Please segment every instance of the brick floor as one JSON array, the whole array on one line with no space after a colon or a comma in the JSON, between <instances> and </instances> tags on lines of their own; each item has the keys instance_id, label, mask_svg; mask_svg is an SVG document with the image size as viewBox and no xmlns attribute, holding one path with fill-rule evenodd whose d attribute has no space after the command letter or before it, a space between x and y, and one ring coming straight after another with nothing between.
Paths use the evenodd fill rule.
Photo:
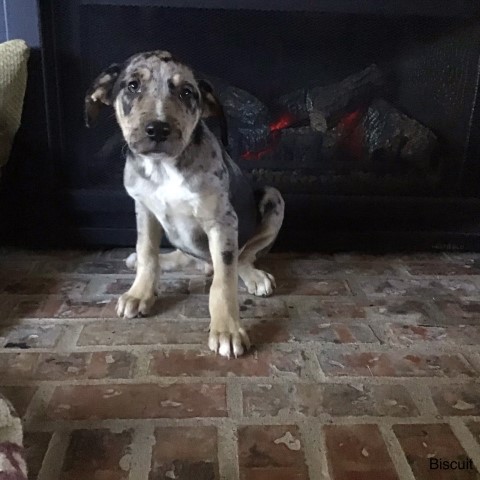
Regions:
<instances>
[{"instance_id":1,"label":"brick floor","mask_svg":"<svg viewBox=\"0 0 480 480\"><path fill-rule=\"evenodd\" d=\"M195 270L164 274L159 286L159 297L151 317L128 320L115 318L115 299L132 283L134 275L122 262L131 251L120 249L105 251L32 252L4 249L0 254L0 392L10 399L24 420L26 450L31 479L48 480L377 480L480 480L480 256L476 254L327 255L273 254L262 261L262 267L277 275L277 295L268 299L251 297L240 284L240 314L255 347L246 357L233 361L218 357L207 350L209 280ZM468 470L431 469L431 461L437 459L449 462L472 460Z\"/></svg>"}]
</instances>

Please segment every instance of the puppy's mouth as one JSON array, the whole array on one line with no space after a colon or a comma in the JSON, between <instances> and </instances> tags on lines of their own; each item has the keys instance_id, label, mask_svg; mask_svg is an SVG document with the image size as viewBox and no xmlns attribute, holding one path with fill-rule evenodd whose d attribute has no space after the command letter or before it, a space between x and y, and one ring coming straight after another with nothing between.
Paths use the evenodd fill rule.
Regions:
<instances>
[{"instance_id":1,"label":"puppy's mouth","mask_svg":"<svg viewBox=\"0 0 480 480\"><path fill-rule=\"evenodd\" d=\"M131 143L130 148L135 152L142 155L157 154L176 155L181 147L181 137L177 134L173 134L165 140L161 141L156 141L146 137Z\"/></svg>"}]
</instances>

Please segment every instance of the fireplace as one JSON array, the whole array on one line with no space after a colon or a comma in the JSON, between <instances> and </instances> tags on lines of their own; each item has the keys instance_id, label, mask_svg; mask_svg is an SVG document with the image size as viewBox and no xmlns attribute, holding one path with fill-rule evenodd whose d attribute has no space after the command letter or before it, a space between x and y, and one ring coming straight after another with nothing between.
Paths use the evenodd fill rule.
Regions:
<instances>
[{"instance_id":1,"label":"fireplace","mask_svg":"<svg viewBox=\"0 0 480 480\"><path fill-rule=\"evenodd\" d=\"M47 152L42 152L50 170L48 185L34 204L17 205L15 212L3 206L2 220L11 235L65 243L122 245L133 244L135 238L133 205L122 187L123 143L111 112L106 112L95 129L85 129L82 116L83 96L92 79L105 67L136 52L160 48L171 51L211 83L224 106L228 125L228 151L256 185L275 185L286 197L286 218L279 245L291 248L480 248L480 123L478 103L480 44L480 9L473 0L454 3L434 0L423 2L385 0L358 2L343 0L256 2L252 1L182 0L161 1L51 0L39 2L42 43L41 56L44 85L36 94L44 97ZM21 164L17 157L6 175L16 184L3 187L4 200L11 203L19 189L30 193L36 176L31 173L32 161ZM219 131L215 119L210 120L211 129Z\"/></svg>"}]
</instances>

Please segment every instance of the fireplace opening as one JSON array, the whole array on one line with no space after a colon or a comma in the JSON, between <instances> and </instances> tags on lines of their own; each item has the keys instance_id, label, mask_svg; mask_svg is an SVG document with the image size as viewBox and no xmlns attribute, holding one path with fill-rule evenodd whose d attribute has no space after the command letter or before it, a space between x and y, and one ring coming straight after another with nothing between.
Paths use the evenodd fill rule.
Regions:
<instances>
[{"instance_id":1,"label":"fireplace opening","mask_svg":"<svg viewBox=\"0 0 480 480\"><path fill-rule=\"evenodd\" d=\"M71 244L106 245L132 245L135 241L134 207L123 186L125 146L112 109L105 109L95 128L86 129L83 117L84 95L94 78L105 68L138 52L159 49L167 50L192 67L198 77L209 81L223 104L228 124L228 151L255 186L270 185L277 187L286 199L286 214L278 244L292 248L382 248L388 245L467 248L480 242L480 111L479 107L480 6L473 0L452 3L447 9L441 0L421 2L385 0L358 2L339 0L262 2L261 6L249 0L193 2L189 0L49 0L39 2L42 48L42 80L30 84L30 97L44 98L47 151L42 159L48 182L37 182L39 155L28 150L19 163L9 162L8 168L17 176L15 182L6 182L10 203L1 201L8 222L4 232L28 232L14 238L49 238ZM218 120L208 119L209 126L219 135ZM33 223L42 234L31 234ZM38 192L38 199L28 200L32 192Z\"/></svg>"},{"instance_id":2,"label":"fireplace opening","mask_svg":"<svg viewBox=\"0 0 480 480\"><path fill-rule=\"evenodd\" d=\"M104 66L140 51L159 48L171 51L194 68L199 76L211 82L227 113L230 153L255 183L274 185L284 192L344 195L455 195L458 191L468 138L468 128L475 94L480 37L479 25L465 25L458 19L293 12L223 10L101 5L81 6L82 33L79 43L81 58L81 91ZM112 118L106 118L102 126L93 132L83 130L78 121L69 124L68 136L78 163L76 171L70 170L69 180L78 187L121 187L122 169L121 143Z\"/></svg>"}]
</instances>

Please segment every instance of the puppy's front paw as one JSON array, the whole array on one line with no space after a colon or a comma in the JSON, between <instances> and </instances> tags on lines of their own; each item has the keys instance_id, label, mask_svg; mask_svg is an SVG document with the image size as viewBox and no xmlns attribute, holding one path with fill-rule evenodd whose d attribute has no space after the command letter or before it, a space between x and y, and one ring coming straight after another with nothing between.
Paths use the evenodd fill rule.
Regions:
<instances>
[{"instance_id":1,"label":"puppy's front paw","mask_svg":"<svg viewBox=\"0 0 480 480\"><path fill-rule=\"evenodd\" d=\"M211 350L225 357L229 358L233 356L236 358L241 355L250 348L250 341L246 332L243 328L236 326L229 328L226 324L224 327L217 328L211 327L208 344L210 349Z\"/></svg>"},{"instance_id":2,"label":"puppy's front paw","mask_svg":"<svg viewBox=\"0 0 480 480\"><path fill-rule=\"evenodd\" d=\"M140 315L147 315L150 311L155 302L155 295L147 295L141 296L133 294L129 291L121 295L117 303L116 312L119 317L133 318Z\"/></svg>"}]
</instances>

